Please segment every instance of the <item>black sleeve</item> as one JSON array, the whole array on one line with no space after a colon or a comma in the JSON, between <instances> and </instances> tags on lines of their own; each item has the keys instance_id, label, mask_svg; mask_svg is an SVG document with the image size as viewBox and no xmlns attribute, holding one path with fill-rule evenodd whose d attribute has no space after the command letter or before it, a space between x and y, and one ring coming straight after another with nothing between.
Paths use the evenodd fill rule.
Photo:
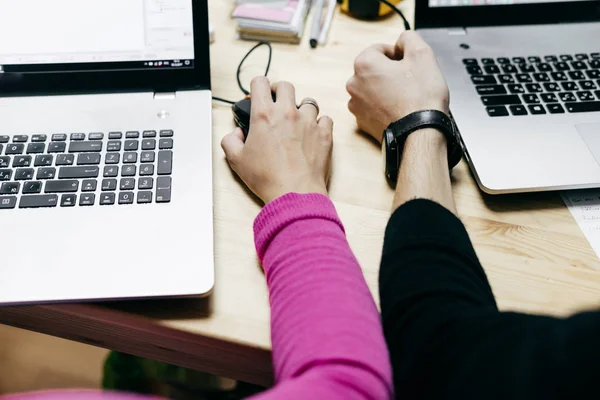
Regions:
<instances>
[{"instance_id":1,"label":"black sleeve","mask_svg":"<svg viewBox=\"0 0 600 400\"><path fill-rule=\"evenodd\" d=\"M414 200L399 208L390 219L386 232L379 283L384 330L391 355L396 393L398 399L487 399L558 399L599 398L600 388L600 312L583 313L567 319L499 312L490 286L463 225L452 213L436 203L426 200Z\"/></svg>"}]
</instances>

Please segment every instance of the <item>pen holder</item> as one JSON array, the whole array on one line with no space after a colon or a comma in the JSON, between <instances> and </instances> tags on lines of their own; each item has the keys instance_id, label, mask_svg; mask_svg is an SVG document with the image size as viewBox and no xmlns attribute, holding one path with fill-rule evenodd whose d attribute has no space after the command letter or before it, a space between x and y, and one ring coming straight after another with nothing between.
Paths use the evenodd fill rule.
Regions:
<instances>
[{"instance_id":1,"label":"pen holder","mask_svg":"<svg viewBox=\"0 0 600 400\"><path fill-rule=\"evenodd\" d=\"M341 6L341 10L356 18L363 19L375 19L386 15L392 12L392 9L378 0L338 0L338 2ZM401 0L388 0L393 4L397 4L401 2Z\"/></svg>"}]
</instances>

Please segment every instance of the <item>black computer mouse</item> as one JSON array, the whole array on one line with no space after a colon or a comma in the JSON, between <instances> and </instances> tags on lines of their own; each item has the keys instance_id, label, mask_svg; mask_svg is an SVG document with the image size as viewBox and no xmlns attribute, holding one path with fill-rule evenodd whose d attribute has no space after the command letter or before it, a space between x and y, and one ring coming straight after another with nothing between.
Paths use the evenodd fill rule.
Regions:
<instances>
[{"instance_id":1,"label":"black computer mouse","mask_svg":"<svg viewBox=\"0 0 600 400\"><path fill-rule=\"evenodd\" d=\"M246 139L250 128L251 102L250 96L236 103L232 107L233 114L234 116L234 120L237 126L242 129L242 130ZM272 92L272 98L275 103L276 100L276 96L274 92Z\"/></svg>"}]
</instances>

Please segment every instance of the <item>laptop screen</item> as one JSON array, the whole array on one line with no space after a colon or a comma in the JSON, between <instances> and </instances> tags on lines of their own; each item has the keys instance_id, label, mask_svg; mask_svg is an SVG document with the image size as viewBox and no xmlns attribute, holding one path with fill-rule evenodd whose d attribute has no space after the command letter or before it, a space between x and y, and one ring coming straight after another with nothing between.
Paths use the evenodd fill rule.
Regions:
<instances>
[{"instance_id":1,"label":"laptop screen","mask_svg":"<svg viewBox=\"0 0 600 400\"><path fill-rule=\"evenodd\" d=\"M0 72L50 72L161 69L193 69L195 56L194 35L194 21L191 0L0 0Z\"/></svg>"},{"instance_id":2,"label":"laptop screen","mask_svg":"<svg viewBox=\"0 0 600 400\"><path fill-rule=\"evenodd\" d=\"M535 3L569 2L580 1L591 1L589 0L429 0L429 7L450 7L457 6L455 7L468 6L479 6L490 5L494 6L503 5L528 4Z\"/></svg>"}]
</instances>

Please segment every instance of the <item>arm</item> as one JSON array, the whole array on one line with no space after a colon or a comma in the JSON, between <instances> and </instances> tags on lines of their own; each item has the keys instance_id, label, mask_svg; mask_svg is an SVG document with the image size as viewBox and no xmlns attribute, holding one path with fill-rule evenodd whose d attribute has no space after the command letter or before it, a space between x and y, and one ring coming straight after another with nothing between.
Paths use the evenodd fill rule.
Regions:
<instances>
[{"instance_id":1,"label":"arm","mask_svg":"<svg viewBox=\"0 0 600 400\"><path fill-rule=\"evenodd\" d=\"M386 231L380 274L380 291L384 330L392 361L396 391L402 398L439 399L449 398L472 399L541 399L594 397L598 395L596 366L600 351L597 340L600 329L600 313L582 314L566 320L520 314L499 312L490 286L463 225L456 216L447 163L447 147L443 135L433 130L421 130L410 135L405 146L393 206L394 211ZM362 61L370 70L368 81L385 82L391 89L370 93L361 83L368 80L359 71L348 86L359 94L352 99L356 104L358 122L375 136L378 130L416 110L433 108L448 112L448 91L430 49L415 33L405 33L394 47L383 46L367 51ZM373 113L364 103L381 110L379 125L361 115Z\"/></svg>"},{"instance_id":2,"label":"arm","mask_svg":"<svg viewBox=\"0 0 600 400\"><path fill-rule=\"evenodd\" d=\"M273 355L277 386L258 399L387 399L392 396L391 369L377 309L365 282L359 265L347 243L342 225L331 202L324 195L308 195L288 194L267 205L255 222L255 232L257 251L264 267L270 294Z\"/></svg>"},{"instance_id":3,"label":"arm","mask_svg":"<svg viewBox=\"0 0 600 400\"><path fill-rule=\"evenodd\" d=\"M317 120L318 108L306 101L297 109L294 86L285 82L275 85L276 97L274 102L267 78L259 78L252 81L252 110L250 131L246 142L240 129L225 137L222 143L229 164L254 193L267 204L255 222L255 240L258 254L264 268L270 293L273 355L277 385L258 399L385 399L392 396L391 369L378 313L359 266L348 245L342 225L332 204L326 196L332 146L332 121L325 116Z\"/></svg>"}]
</instances>

